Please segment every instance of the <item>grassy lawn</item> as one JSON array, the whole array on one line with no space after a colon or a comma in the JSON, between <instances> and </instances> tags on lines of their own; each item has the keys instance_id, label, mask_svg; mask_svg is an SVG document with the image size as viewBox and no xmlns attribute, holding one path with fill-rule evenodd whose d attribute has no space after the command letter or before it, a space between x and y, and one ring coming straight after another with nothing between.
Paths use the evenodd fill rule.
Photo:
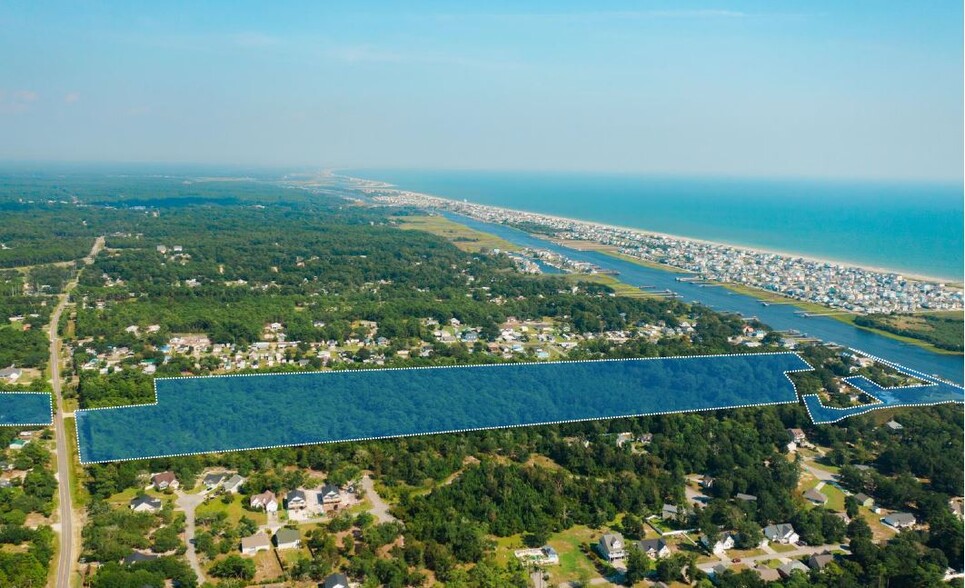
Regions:
<instances>
[{"instance_id":1,"label":"grassy lawn","mask_svg":"<svg viewBox=\"0 0 965 588\"><path fill-rule=\"evenodd\" d=\"M591 578L598 575L591 561L580 549L580 545L586 543L592 544L597 542L601 533L584 526L576 526L552 536L548 543L558 552L560 560L559 565L546 567L551 577L551 585L556 585L562 582L577 580L583 574L589 574Z\"/></svg>"},{"instance_id":2,"label":"grassy lawn","mask_svg":"<svg viewBox=\"0 0 965 588\"><path fill-rule=\"evenodd\" d=\"M489 538L496 543L495 558L500 565L504 565L515 558L513 551L524 547L522 542L521 533L507 537L500 537L490 536Z\"/></svg>"},{"instance_id":3,"label":"grassy lawn","mask_svg":"<svg viewBox=\"0 0 965 588\"><path fill-rule=\"evenodd\" d=\"M282 574L282 570L277 558L273 550L258 552L254 557L256 567L255 582L261 582L278 578Z\"/></svg>"},{"instance_id":4,"label":"grassy lawn","mask_svg":"<svg viewBox=\"0 0 965 588\"><path fill-rule=\"evenodd\" d=\"M844 505L845 497L844 493L839 489L827 483L821 490L828 498L826 506L828 509L841 512L845 509Z\"/></svg>"},{"instance_id":5,"label":"grassy lawn","mask_svg":"<svg viewBox=\"0 0 965 588\"><path fill-rule=\"evenodd\" d=\"M238 495L234 495L231 503L227 505L221 502L221 497L214 498L198 506L196 510L196 516L199 517L222 511L227 513L228 519L233 525L237 524L244 515L250 519L254 520L256 524L263 525L267 523L267 514L263 511L247 511L243 506L245 497Z\"/></svg>"},{"instance_id":6,"label":"grassy lawn","mask_svg":"<svg viewBox=\"0 0 965 588\"><path fill-rule=\"evenodd\" d=\"M461 250L473 252L483 250L500 249L504 251L519 251L519 247L498 237L479 231L470 228L441 216L410 216L406 217L398 217L400 228L407 230L418 230L430 233L448 239Z\"/></svg>"},{"instance_id":7,"label":"grassy lawn","mask_svg":"<svg viewBox=\"0 0 965 588\"><path fill-rule=\"evenodd\" d=\"M781 553L793 551L797 549L797 546L793 545L788 545L777 543L770 543L769 545L775 552Z\"/></svg>"}]
</instances>

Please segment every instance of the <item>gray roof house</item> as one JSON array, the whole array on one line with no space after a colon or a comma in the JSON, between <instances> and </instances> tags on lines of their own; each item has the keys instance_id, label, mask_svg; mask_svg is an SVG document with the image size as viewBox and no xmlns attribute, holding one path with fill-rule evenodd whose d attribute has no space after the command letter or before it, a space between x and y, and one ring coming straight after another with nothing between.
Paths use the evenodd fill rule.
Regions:
<instances>
[{"instance_id":1,"label":"gray roof house","mask_svg":"<svg viewBox=\"0 0 965 588\"><path fill-rule=\"evenodd\" d=\"M299 533L297 530L284 527L277 531L274 537L275 545L279 550L286 549L293 549L298 548L301 544L301 538Z\"/></svg>"},{"instance_id":2,"label":"gray roof house","mask_svg":"<svg viewBox=\"0 0 965 588\"><path fill-rule=\"evenodd\" d=\"M828 499L826 495L817 490L812 488L808 490L803 494L804 498L816 505L823 505L827 503Z\"/></svg>"},{"instance_id":3,"label":"gray roof house","mask_svg":"<svg viewBox=\"0 0 965 588\"><path fill-rule=\"evenodd\" d=\"M136 512L157 512L161 510L162 506L162 502L160 499L150 496L144 495L135 498L130 501L129 506L130 509Z\"/></svg>"},{"instance_id":4,"label":"gray roof house","mask_svg":"<svg viewBox=\"0 0 965 588\"><path fill-rule=\"evenodd\" d=\"M792 525L788 523L782 523L784 524L769 525L763 529L763 534L764 538L771 542L786 544L797 543L799 536L795 531Z\"/></svg>"},{"instance_id":5,"label":"gray roof house","mask_svg":"<svg viewBox=\"0 0 965 588\"><path fill-rule=\"evenodd\" d=\"M226 472L216 472L207 474L203 479L203 484L207 490L211 490L215 489L223 483L227 476Z\"/></svg>"},{"instance_id":6,"label":"gray roof house","mask_svg":"<svg viewBox=\"0 0 965 588\"><path fill-rule=\"evenodd\" d=\"M660 538L654 539L646 539L639 541L638 546L640 550L652 559L657 559L669 556L671 552L668 546L664 540Z\"/></svg>"},{"instance_id":7,"label":"gray roof house","mask_svg":"<svg viewBox=\"0 0 965 588\"><path fill-rule=\"evenodd\" d=\"M873 498L863 493L854 494L854 498L860 506L869 507L873 506L874 502Z\"/></svg>"},{"instance_id":8,"label":"gray roof house","mask_svg":"<svg viewBox=\"0 0 965 588\"><path fill-rule=\"evenodd\" d=\"M235 474L223 482L222 486L224 490L230 493L237 493L245 482L245 478L237 474Z\"/></svg>"},{"instance_id":9,"label":"gray roof house","mask_svg":"<svg viewBox=\"0 0 965 588\"><path fill-rule=\"evenodd\" d=\"M834 561L834 555L828 552L811 555L808 559L807 564L811 569L817 571L822 570L830 563Z\"/></svg>"},{"instance_id":10,"label":"gray roof house","mask_svg":"<svg viewBox=\"0 0 965 588\"><path fill-rule=\"evenodd\" d=\"M294 510L304 509L307 505L305 491L298 489L288 492L286 499L286 508L290 510Z\"/></svg>"},{"instance_id":11,"label":"gray roof house","mask_svg":"<svg viewBox=\"0 0 965 588\"><path fill-rule=\"evenodd\" d=\"M349 580L343 573L335 573L325 578L325 579L319 586L319 588L349 588Z\"/></svg>"},{"instance_id":12,"label":"gray roof house","mask_svg":"<svg viewBox=\"0 0 965 588\"><path fill-rule=\"evenodd\" d=\"M740 501L750 502L757 501L757 496L743 493L737 493L735 498Z\"/></svg>"},{"instance_id":13,"label":"gray roof house","mask_svg":"<svg viewBox=\"0 0 965 588\"><path fill-rule=\"evenodd\" d=\"M607 533L602 536L599 541L598 546L601 555L609 561L613 561L618 559L622 559L626 557L626 547L623 536L618 533Z\"/></svg>"},{"instance_id":14,"label":"gray roof house","mask_svg":"<svg viewBox=\"0 0 965 588\"><path fill-rule=\"evenodd\" d=\"M795 572L800 572L806 575L810 572L809 568L799 561L793 560L778 567L779 574L784 578L788 578Z\"/></svg>"},{"instance_id":15,"label":"gray roof house","mask_svg":"<svg viewBox=\"0 0 965 588\"><path fill-rule=\"evenodd\" d=\"M905 512L896 512L882 518L881 521L885 524L897 529L902 529L914 526L918 522L913 514Z\"/></svg>"},{"instance_id":16,"label":"gray roof house","mask_svg":"<svg viewBox=\"0 0 965 588\"><path fill-rule=\"evenodd\" d=\"M241 553L248 555L252 555L260 551L265 551L270 550L271 542L270 538L263 531L248 537L241 538Z\"/></svg>"}]
</instances>

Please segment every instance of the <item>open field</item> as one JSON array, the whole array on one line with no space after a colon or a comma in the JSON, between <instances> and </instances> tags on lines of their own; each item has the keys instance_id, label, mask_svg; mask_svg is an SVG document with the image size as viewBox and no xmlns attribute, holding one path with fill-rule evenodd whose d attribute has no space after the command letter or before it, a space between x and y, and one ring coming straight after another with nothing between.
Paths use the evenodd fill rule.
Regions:
<instances>
[{"instance_id":1,"label":"open field","mask_svg":"<svg viewBox=\"0 0 965 588\"><path fill-rule=\"evenodd\" d=\"M556 550L559 555L560 563L556 566L546 566L551 578L550 585L556 585L562 582L578 580L582 577L597 577L596 569L586 554L581 551L581 545L586 543L593 544L597 542L601 533L584 526L575 526L567 530L552 536L548 544Z\"/></svg>"},{"instance_id":2,"label":"open field","mask_svg":"<svg viewBox=\"0 0 965 588\"><path fill-rule=\"evenodd\" d=\"M221 511L226 512L229 520L233 525L237 525L241 518L245 516L255 521L256 524L260 526L267 523L267 514L263 511L252 511L246 510L243 506L244 497L240 495L235 495L233 501L227 505L222 502L220 497L213 498L198 506L195 514L199 518Z\"/></svg>"},{"instance_id":3,"label":"open field","mask_svg":"<svg viewBox=\"0 0 965 588\"><path fill-rule=\"evenodd\" d=\"M484 250L499 249L505 251L519 251L519 247L498 237L479 231L470 228L441 216L410 216L406 217L399 217L399 227L406 230L418 230L430 233L447 239L462 250L474 252Z\"/></svg>"}]
</instances>

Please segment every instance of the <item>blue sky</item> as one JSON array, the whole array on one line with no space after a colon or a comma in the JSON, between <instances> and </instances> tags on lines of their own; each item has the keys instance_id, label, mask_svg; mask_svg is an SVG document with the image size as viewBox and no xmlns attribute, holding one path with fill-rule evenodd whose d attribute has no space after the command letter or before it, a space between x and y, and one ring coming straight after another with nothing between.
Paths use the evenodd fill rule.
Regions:
<instances>
[{"instance_id":1,"label":"blue sky","mask_svg":"<svg viewBox=\"0 0 965 588\"><path fill-rule=\"evenodd\" d=\"M27 160L188 162L278 166L455 168L611 171L653 173L961 180L963 163L962 3L958 2L855 1L667 2L351 2L227 3L6 1L0 11L0 159Z\"/></svg>"}]
</instances>

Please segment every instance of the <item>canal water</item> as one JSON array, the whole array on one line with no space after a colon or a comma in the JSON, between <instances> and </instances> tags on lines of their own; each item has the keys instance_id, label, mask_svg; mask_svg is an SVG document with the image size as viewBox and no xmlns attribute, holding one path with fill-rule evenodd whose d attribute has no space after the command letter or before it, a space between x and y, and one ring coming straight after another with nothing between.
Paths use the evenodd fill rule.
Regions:
<instances>
[{"instance_id":1,"label":"canal water","mask_svg":"<svg viewBox=\"0 0 965 588\"><path fill-rule=\"evenodd\" d=\"M710 286L676 280L681 274L643 266L594 251L580 251L539 238L508 226L480 221L464 216L443 211L446 217L475 229L498 236L520 246L551 250L575 260L589 262L605 269L618 271L620 281L635 286L653 286L655 290L671 290L681 295L683 301L700 303L717 311L738 313L744 316L756 318L776 330L796 330L808 336L858 350L916 370L962 384L964 363L962 356L937 354L919 347L869 332L828 317L807 317L796 314L801 310L791 304L771 304L767 306L753 297L736 293L718 286Z\"/></svg>"}]
</instances>

